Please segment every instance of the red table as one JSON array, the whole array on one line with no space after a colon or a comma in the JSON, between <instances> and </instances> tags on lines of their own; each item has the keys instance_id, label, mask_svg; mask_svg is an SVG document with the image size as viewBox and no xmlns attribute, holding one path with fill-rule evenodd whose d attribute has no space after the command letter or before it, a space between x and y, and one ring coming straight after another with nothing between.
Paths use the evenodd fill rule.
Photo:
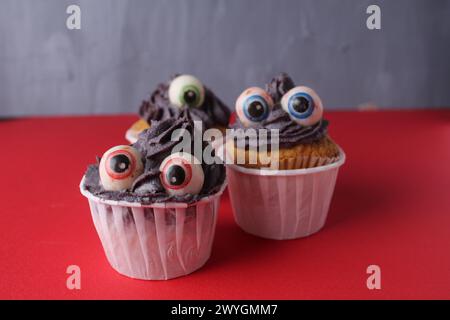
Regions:
<instances>
[{"instance_id":1,"label":"red table","mask_svg":"<svg viewBox=\"0 0 450 320\"><path fill-rule=\"evenodd\" d=\"M115 299L240 299L367 298L383 299L398 298L450 298L450 109L430 111L363 112L329 112L325 115L331 122L330 133L346 152L348 159L340 171L326 226L322 231L308 238L288 241L263 240L245 233L234 224L228 194L223 197L212 256L204 267L191 275L173 280L155 282L134 280L121 276L109 266L92 223L86 199L79 194L78 185L87 165L111 146L124 143L124 131L135 120L134 116L39 118L0 121L0 138L4 147L0 157L1 178L0 189L0 298ZM366 286L366 268L372 264L381 266L381 290L368 290ZM77 264L81 269L81 290L68 290L66 286L66 267Z\"/></svg>"}]
</instances>

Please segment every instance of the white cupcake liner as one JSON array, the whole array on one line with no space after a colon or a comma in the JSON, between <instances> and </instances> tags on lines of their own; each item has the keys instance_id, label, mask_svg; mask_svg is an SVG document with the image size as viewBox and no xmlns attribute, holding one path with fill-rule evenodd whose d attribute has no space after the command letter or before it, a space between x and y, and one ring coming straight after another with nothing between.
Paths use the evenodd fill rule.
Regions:
<instances>
[{"instance_id":1,"label":"white cupcake liner","mask_svg":"<svg viewBox=\"0 0 450 320\"><path fill-rule=\"evenodd\" d=\"M203 266L210 257L215 231L221 194L225 188L225 182L219 192L211 196L203 198L197 202L190 204L173 202L169 203L157 203L146 205L138 203L122 201L105 200L93 195L84 188L84 176L80 186L81 193L88 199L94 224L109 262L116 271L128 277L147 280L166 280L189 274Z\"/></svg>"},{"instance_id":2,"label":"white cupcake liner","mask_svg":"<svg viewBox=\"0 0 450 320\"><path fill-rule=\"evenodd\" d=\"M345 153L340 149L340 155L337 161L333 163L313 168L289 170L251 169L228 163L226 164L229 193L235 219L237 223L244 231L257 236L278 240L299 238L308 236L318 231L324 226L332 197L339 168L345 161Z\"/></svg>"},{"instance_id":3,"label":"white cupcake liner","mask_svg":"<svg viewBox=\"0 0 450 320\"><path fill-rule=\"evenodd\" d=\"M137 142L138 138L136 135L136 133L131 129L129 129L126 131L125 138L130 144L133 144Z\"/></svg>"}]
</instances>

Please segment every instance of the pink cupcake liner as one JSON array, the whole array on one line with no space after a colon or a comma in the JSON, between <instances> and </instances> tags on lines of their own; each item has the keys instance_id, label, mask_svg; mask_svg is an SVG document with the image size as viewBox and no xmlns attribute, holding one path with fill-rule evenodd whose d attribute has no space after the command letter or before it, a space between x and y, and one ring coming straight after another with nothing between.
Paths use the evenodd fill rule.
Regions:
<instances>
[{"instance_id":1,"label":"pink cupcake liner","mask_svg":"<svg viewBox=\"0 0 450 320\"><path fill-rule=\"evenodd\" d=\"M339 168L345 161L345 154L340 148L340 155L337 161L333 163L317 167L305 169L287 170L251 169L232 164L226 164L229 194L236 223L245 231L251 234L265 238L281 240L286 239L293 239L308 236L320 230L325 224L334 189Z\"/></svg>"},{"instance_id":2,"label":"pink cupcake liner","mask_svg":"<svg viewBox=\"0 0 450 320\"><path fill-rule=\"evenodd\" d=\"M105 200L95 196L84 188L84 177L80 185L81 193L88 198L90 208L93 221L107 258L112 267L121 274L133 278L148 280L165 280L187 275L202 267L210 257L215 231L221 194L225 187L225 183L218 193L200 200L192 204L180 203L157 203L146 205L122 201Z\"/></svg>"}]
</instances>

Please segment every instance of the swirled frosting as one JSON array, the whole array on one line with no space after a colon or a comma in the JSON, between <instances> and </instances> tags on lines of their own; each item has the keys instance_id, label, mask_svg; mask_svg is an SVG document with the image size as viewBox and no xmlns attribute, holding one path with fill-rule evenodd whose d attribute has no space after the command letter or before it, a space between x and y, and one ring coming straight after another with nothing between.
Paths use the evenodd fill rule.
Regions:
<instances>
[{"instance_id":1,"label":"swirled frosting","mask_svg":"<svg viewBox=\"0 0 450 320\"><path fill-rule=\"evenodd\" d=\"M100 159L97 159L97 164L90 165L85 174L85 183L84 187L91 193L104 199L113 200L120 200L145 204L157 202L164 202L168 201L189 203L194 202L203 197L216 193L221 187L225 180L225 169L223 164L218 163L208 164L202 163L202 167L204 174L204 183L202 189L199 194L194 195L188 194L177 196L169 195L164 188L160 180L160 173L159 169L160 165L165 158L170 155L173 147L179 143L179 140L172 141L172 133L179 128L188 131L192 139L191 144L191 150L194 150L194 124L191 117L187 111L182 111L179 118L171 118L161 121L153 121L151 128L141 133L137 142L131 146L138 150L142 156L142 160L144 163L144 172L136 178L130 190L116 191L109 191L104 189L100 181L98 164ZM203 144L203 151L208 145L205 141Z\"/></svg>"},{"instance_id":2,"label":"swirled frosting","mask_svg":"<svg viewBox=\"0 0 450 320\"><path fill-rule=\"evenodd\" d=\"M294 87L295 85L291 78L286 73L282 73L273 79L266 86L266 90L270 95L274 102L274 106L269 115L268 118L258 123L251 124L249 127L245 125L237 118L235 123L232 126L233 129L241 129L246 130L249 128L255 129L258 134L258 129L269 129L268 136L270 138L270 129L279 129L279 146L282 148L288 148L300 144L305 144L315 142L325 136L327 132L328 121L323 119L312 126L306 127L300 125L291 119L288 113L283 110L281 106L281 100L284 94ZM245 144L246 147L255 145L258 141L242 137L237 139L246 139Z\"/></svg>"},{"instance_id":3,"label":"swirled frosting","mask_svg":"<svg viewBox=\"0 0 450 320\"><path fill-rule=\"evenodd\" d=\"M205 98L202 104L198 107L190 107L186 106L180 109L180 108L171 104L168 92L171 81L177 76L173 76L171 80L166 83L160 83L150 96L148 100L143 101L139 110L139 115L149 123L153 120L160 121L179 116L182 111L188 110L193 120L202 121L206 129L216 127L227 127L229 122L230 112L228 107L209 89L205 86Z\"/></svg>"}]
</instances>

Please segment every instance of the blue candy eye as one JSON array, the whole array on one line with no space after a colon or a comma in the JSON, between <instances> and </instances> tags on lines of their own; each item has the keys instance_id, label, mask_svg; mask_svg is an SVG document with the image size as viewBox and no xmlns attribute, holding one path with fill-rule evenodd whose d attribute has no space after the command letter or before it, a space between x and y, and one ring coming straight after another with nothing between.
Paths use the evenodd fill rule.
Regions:
<instances>
[{"instance_id":1,"label":"blue candy eye","mask_svg":"<svg viewBox=\"0 0 450 320\"><path fill-rule=\"evenodd\" d=\"M297 93L289 97L288 104L288 108L289 112L293 117L301 119L305 119L309 117L313 113L314 109L314 102L312 98L309 94L302 92Z\"/></svg>"},{"instance_id":2,"label":"blue candy eye","mask_svg":"<svg viewBox=\"0 0 450 320\"><path fill-rule=\"evenodd\" d=\"M290 90L282 97L281 104L283 109L288 113L292 120L303 126L310 126L320 121L322 117L323 111L322 103L319 96L311 89L307 87L301 86L300 87L296 87Z\"/></svg>"},{"instance_id":3,"label":"blue candy eye","mask_svg":"<svg viewBox=\"0 0 450 320\"><path fill-rule=\"evenodd\" d=\"M264 120L268 117L273 106L272 98L261 88L254 87L246 90L241 94L237 100L236 105L236 111L241 122L246 125L254 124L260 122Z\"/></svg>"},{"instance_id":4,"label":"blue candy eye","mask_svg":"<svg viewBox=\"0 0 450 320\"><path fill-rule=\"evenodd\" d=\"M267 118L267 117L269 113L269 107L267 103L262 97L257 95L254 95L249 97L245 100L243 109L244 113L248 119L255 122L259 122Z\"/></svg>"}]
</instances>

